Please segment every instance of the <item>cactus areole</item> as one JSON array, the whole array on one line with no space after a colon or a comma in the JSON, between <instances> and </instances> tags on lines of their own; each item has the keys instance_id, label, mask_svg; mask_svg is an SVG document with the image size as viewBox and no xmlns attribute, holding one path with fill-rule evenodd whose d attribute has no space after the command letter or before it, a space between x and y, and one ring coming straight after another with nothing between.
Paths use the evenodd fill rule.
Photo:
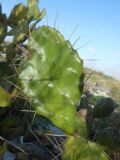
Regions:
<instances>
[{"instance_id":1,"label":"cactus areole","mask_svg":"<svg viewBox=\"0 0 120 160\"><path fill-rule=\"evenodd\" d=\"M80 86L80 80L82 75L82 71L83 61L79 57L78 53L73 48L69 41L65 41L64 37L55 29L47 26L43 26L31 32L29 39L29 52L31 56L26 57L21 63L19 67L19 79L20 85L25 96L27 96L31 102L37 113L43 116L48 118L52 123L66 132L72 134L74 133L75 129L74 125L75 121L75 115L78 101L81 95Z\"/></svg>"}]
</instances>

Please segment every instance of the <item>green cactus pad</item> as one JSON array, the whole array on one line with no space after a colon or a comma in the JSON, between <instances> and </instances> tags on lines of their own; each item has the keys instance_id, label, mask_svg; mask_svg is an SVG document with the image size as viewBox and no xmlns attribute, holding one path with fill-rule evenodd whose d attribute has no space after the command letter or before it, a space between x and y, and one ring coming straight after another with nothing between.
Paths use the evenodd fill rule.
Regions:
<instances>
[{"instance_id":1,"label":"green cactus pad","mask_svg":"<svg viewBox=\"0 0 120 160\"><path fill-rule=\"evenodd\" d=\"M76 129L77 134L78 134L83 138L87 138L88 134L87 131L86 118L87 110L83 109L82 109L78 112L77 113L75 119L76 119L75 123Z\"/></svg>"},{"instance_id":2,"label":"green cactus pad","mask_svg":"<svg viewBox=\"0 0 120 160\"><path fill-rule=\"evenodd\" d=\"M81 139L80 137L71 137L73 136L69 137L64 145L63 160L108 160L107 156L100 147L100 146L95 143Z\"/></svg>"},{"instance_id":3,"label":"green cactus pad","mask_svg":"<svg viewBox=\"0 0 120 160\"><path fill-rule=\"evenodd\" d=\"M40 13L40 11L38 7L38 0L33 0L35 1L31 0L27 0L28 2L28 10L27 15L28 19L36 20L40 20L44 17L46 12L44 8Z\"/></svg>"},{"instance_id":4,"label":"green cactus pad","mask_svg":"<svg viewBox=\"0 0 120 160\"><path fill-rule=\"evenodd\" d=\"M14 41L18 43L22 43L27 39L27 35L25 33L21 33L16 35L15 34Z\"/></svg>"},{"instance_id":5,"label":"green cactus pad","mask_svg":"<svg viewBox=\"0 0 120 160\"><path fill-rule=\"evenodd\" d=\"M24 94L31 100L34 107L37 113L48 118L58 127L69 133L73 134L75 127L74 123L75 121L75 116L77 104L81 94L79 88L80 84L80 80L82 73L82 67L83 61L79 57L77 51L72 48L71 44L67 41L65 41L64 37L55 29L48 27L44 26L39 28L31 33L29 40L29 45L31 57L23 61L19 67L19 76L20 84Z\"/></svg>"},{"instance_id":6,"label":"green cactus pad","mask_svg":"<svg viewBox=\"0 0 120 160\"><path fill-rule=\"evenodd\" d=\"M13 25L17 25L19 21L20 20L26 17L27 12L27 8L22 4L19 4L15 6L12 10L10 15L9 20L11 27Z\"/></svg>"},{"instance_id":7,"label":"green cactus pad","mask_svg":"<svg viewBox=\"0 0 120 160\"><path fill-rule=\"evenodd\" d=\"M17 43L21 43L25 41L27 39L29 31L29 25L27 21L25 20L27 19L23 19L19 20L19 21L17 26L13 26L12 28L8 33L9 37L10 36L14 35L13 41Z\"/></svg>"}]
</instances>

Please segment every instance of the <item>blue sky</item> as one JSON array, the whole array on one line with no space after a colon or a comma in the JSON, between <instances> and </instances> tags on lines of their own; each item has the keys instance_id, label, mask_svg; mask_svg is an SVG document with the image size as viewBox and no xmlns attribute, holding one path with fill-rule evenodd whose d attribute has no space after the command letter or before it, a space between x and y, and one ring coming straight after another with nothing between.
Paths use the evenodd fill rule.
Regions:
<instances>
[{"instance_id":1,"label":"blue sky","mask_svg":"<svg viewBox=\"0 0 120 160\"><path fill-rule=\"evenodd\" d=\"M119 71L120 65L120 0L40 0L39 7L41 8L39 9L46 8L47 14L48 23L50 26L54 26L55 20L57 16L56 24L56 28L60 30L60 32L64 35L67 40L76 27L76 31L70 39L72 45L78 37L80 37L79 41L78 41L74 47L78 48L82 46L87 43L89 43L78 50L80 56L84 59L84 64L91 67L105 72L116 77L116 78L120 78L120 69ZM20 3L26 3L27 0L0 0L3 6L3 10L9 14L11 9L15 4ZM47 24L46 18L40 24ZM98 61L88 60L90 59L94 59Z\"/></svg>"}]
</instances>

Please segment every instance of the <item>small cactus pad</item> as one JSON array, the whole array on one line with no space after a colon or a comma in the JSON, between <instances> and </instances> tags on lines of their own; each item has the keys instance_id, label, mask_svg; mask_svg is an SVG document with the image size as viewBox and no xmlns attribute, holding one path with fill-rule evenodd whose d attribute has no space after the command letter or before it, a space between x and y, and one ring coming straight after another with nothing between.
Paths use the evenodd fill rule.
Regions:
<instances>
[{"instance_id":1,"label":"small cactus pad","mask_svg":"<svg viewBox=\"0 0 120 160\"><path fill-rule=\"evenodd\" d=\"M27 8L22 4L20 4L16 5L12 10L9 18L10 23L14 24L12 25L17 25L19 21L20 20L26 17L27 12Z\"/></svg>"},{"instance_id":2,"label":"small cactus pad","mask_svg":"<svg viewBox=\"0 0 120 160\"><path fill-rule=\"evenodd\" d=\"M38 6L38 0L33 0L35 1L31 0L27 0L28 2L28 14L27 12L28 19L31 18L35 20L37 20L39 18L40 14L41 14L39 9Z\"/></svg>"},{"instance_id":3,"label":"small cactus pad","mask_svg":"<svg viewBox=\"0 0 120 160\"><path fill-rule=\"evenodd\" d=\"M73 136L69 137L64 145L63 160L108 160L107 156L100 147L100 146L95 143L88 141L85 140L80 138L81 137L71 137Z\"/></svg>"},{"instance_id":4,"label":"small cactus pad","mask_svg":"<svg viewBox=\"0 0 120 160\"><path fill-rule=\"evenodd\" d=\"M55 29L49 27L43 26L33 31L30 36L29 41L29 51L31 55L23 61L19 67L19 78L20 84L24 94L30 99L37 113L48 118L58 127L69 133L73 134L75 129L75 115L78 102L81 94L80 89L80 79L82 75L82 69L83 61L79 57L77 51L73 49L69 41L65 41L64 37Z\"/></svg>"}]
</instances>

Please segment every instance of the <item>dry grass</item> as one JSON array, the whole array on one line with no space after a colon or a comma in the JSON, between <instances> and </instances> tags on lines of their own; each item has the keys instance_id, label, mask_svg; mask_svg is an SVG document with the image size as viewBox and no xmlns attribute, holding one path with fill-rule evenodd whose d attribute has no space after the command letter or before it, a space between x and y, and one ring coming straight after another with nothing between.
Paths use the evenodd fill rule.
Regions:
<instances>
[{"instance_id":1,"label":"dry grass","mask_svg":"<svg viewBox=\"0 0 120 160\"><path fill-rule=\"evenodd\" d=\"M94 73L93 72L93 70L86 68L84 68L84 72L86 73L86 80L87 78L90 74L90 73L93 73L92 76L89 78L88 79L85 85L89 88L96 86L94 85L99 85L99 87L104 88L109 91L109 96L110 96L117 101L120 102L120 81L112 77L106 75L100 72L94 71Z\"/></svg>"}]
</instances>

